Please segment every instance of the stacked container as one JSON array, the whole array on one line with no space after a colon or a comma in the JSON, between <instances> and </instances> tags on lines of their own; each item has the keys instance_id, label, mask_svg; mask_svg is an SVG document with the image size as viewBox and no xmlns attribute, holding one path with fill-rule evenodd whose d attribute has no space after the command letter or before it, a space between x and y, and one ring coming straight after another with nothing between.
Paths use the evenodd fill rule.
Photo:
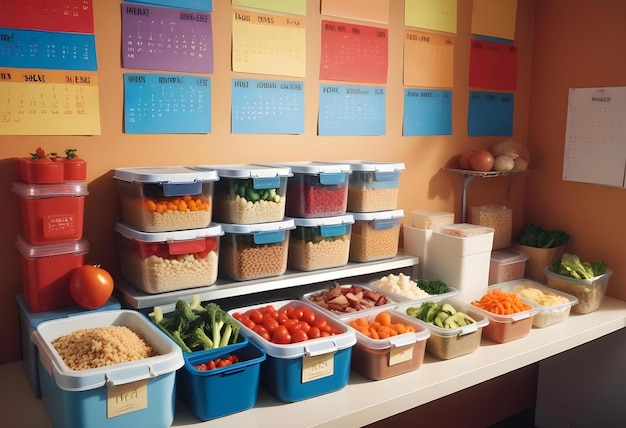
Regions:
<instances>
[{"instance_id":1,"label":"stacked container","mask_svg":"<svg viewBox=\"0 0 626 428\"><path fill-rule=\"evenodd\" d=\"M215 187L214 215L224 233L221 239L220 274L236 281L241 281L280 275L286 272L289 243L289 231L295 227L292 219L285 218L287 180L291 175L291 168L241 164L228 165L202 165L197 168L203 170L216 170L220 178Z\"/></svg>"},{"instance_id":2,"label":"stacked container","mask_svg":"<svg viewBox=\"0 0 626 428\"><path fill-rule=\"evenodd\" d=\"M295 229L291 232L289 240L288 267L300 271L310 271L347 265L349 254L353 217L346 214L348 199L348 179L350 175L349 165L318 162L294 162L273 164L277 166L289 168L294 174L287 182L286 215L293 218Z\"/></svg>"},{"instance_id":3,"label":"stacked container","mask_svg":"<svg viewBox=\"0 0 626 428\"><path fill-rule=\"evenodd\" d=\"M84 256L88 251L88 243L83 238L84 198L88 194L86 181L86 165L81 160L79 174L65 174L65 163L45 159L34 161L19 159L15 162L17 181L13 182L12 191L20 197L20 206L22 222L21 234L17 236L16 246L21 255L24 297L29 310L35 312L47 311L71 305L74 303L69 291L69 281L73 271L84 264Z\"/></svg>"},{"instance_id":4,"label":"stacked container","mask_svg":"<svg viewBox=\"0 0 626 428\"><path fill-rule=\"evenodd\" d=\"M219 254L219 238L222 234L221 226L212 223L213 197L214 182L219 179L216 171L208 170L201 171L193 168L172 166L168 167L120 168L115 170L114 177L117 181L123 221L116 224L115 229L118 233L118 242L122 276L138 289L151 294L215 284L217 277Z\"/></svg>"},{"instance_id":5,"label":"stacked container","mask_svg":"<svg viewBox=\"0 0 626 428\"><path fill-rule=\"evenodd\" d=\"M403 211L397 209L399 190L399 182L400 174L405 168L404 163L379 162L371 161L353 160L345 162L349 165L351 172L349 179L347 210L354 218L354 224L352 230L349 260L357 262L366 262L390 258L397 256L401 224L404 215Z\"/></svg>"}]
</instances>

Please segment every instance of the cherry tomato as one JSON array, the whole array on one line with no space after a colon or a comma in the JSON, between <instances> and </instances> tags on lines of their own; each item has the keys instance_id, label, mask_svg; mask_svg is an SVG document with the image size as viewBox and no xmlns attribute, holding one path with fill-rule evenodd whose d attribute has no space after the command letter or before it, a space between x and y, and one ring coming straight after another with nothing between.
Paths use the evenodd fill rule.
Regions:
<instances>
[{"instance_id":1,"label":"cherry tomato","mask_svg":"<svg viewBox=\"0 0 626 428\"><path fill-rule=\"evenodd\" d=\"M314 326L312 327L311 327L307 333L308 337L311 339L313 339L321 337L321 333L319 328Z\"/></svg>"},{"instance_id":2,"label":"cherry tomato","mask_svg":"<svg viewBox=\"0 0 626 428\"><path fill-rule=\"evenodd\" d=\"M303 311L301 307L294 307L290 314L290 318L299 320L301 319L303 315Z\"/></svg>"},{"instance_id":3,"label":"cherry tomato","mask_svg":"<svg viewBox=\"0 0 626 428\"><path fill-rule=\"evenodd\" d=\"M280 326L279 322L268 313L266 313L264 317L263 316L262 324L269 333L272 334L276 328Z\"/></svg>"},{"instance_id":4,"label":"cherry tomato","mask_svg":"<svg viewBox=\"0 0 626 428\"><path fill-rule=\"evenodd\" d=\"M309 339L308 335L303 330L299 329L292 332L291 333L291 343L303 342Z\"/></svg>"},{"instance_id":5,"label":"cherry tomato","mask_svg":"<svg viewBox=\"0 0 626 428\"><path fill-rule=\"evenodd\" d=\"M292 338L290 333L284 325L278 325L272 333L271 340L273 343L280 344L287 344L291 343Z\"/></svg>"},{"instance_id":6,"label":"cherry tomato","mask_svg":"<svg viewBox=\"0 0 626 428\"><path fill-rule=\"evenodd\" d=\"M279 324L283 324L290 319L284 312L275 312L277 313L277 317L276 318L279 323Z\"/></svg>"},{"instance_id":7,"label":"cherry tomato","mask_svg":"<svg viewBox=\"0 0 626 428\"><path fill-rule=\"evenodd\" d=\"M259 324L259 325L254 326L252 330L259 335L268 341L271 341L271 336L269 332L268 332L266 328Z\"/></svg>"},{"instance_id":8,"label":"cherry tomato","mask_svg":"<svg viewBox=\"0 0 626 428\"><path fill-rule=\"evenodd\" d=\"M248 316L248 315L240 313L237 313L233 314L233 317L246 327L252 330L255 326L257 324L253 322Z\"/></svg>"},{"instance_id":9,"label":"cherry tomato","mask_svg":"<svg viewBox=\"0 0 626 428\"><path fill-rule=\"evenodd\" d=\"M313 310L307 307L303 306L304 307L300 308L301 311L300 316L298 319L312 325L316 322L316 318L315 314Z\"/></svg>"},{"instance_id":10,"label":"cherry tomato","mask_svg":"<svg viewBox=\"0 0 626 428\"><path fill-rule=\"evenodd\" d=\"M258 324L262 322L263 318L263 314L260 310L256 309L255 309L251 311L248 316L250 319L250 320L256 324Z\"/></svg>"},{"instance_id":11,"label":"cherry tomato","mask_svg":"<svg viewBox=\"0 0 626 428\"><path fill-rule=\"evenodd\" d=\"M70 278L69 285L69 290L72 298L77 304L86 309L96 309L101 307L105 304L112 294L114 289L114 281L111 275L107 271L96 265L83 265L75 270Z\"/></svg>"}]
</instances>

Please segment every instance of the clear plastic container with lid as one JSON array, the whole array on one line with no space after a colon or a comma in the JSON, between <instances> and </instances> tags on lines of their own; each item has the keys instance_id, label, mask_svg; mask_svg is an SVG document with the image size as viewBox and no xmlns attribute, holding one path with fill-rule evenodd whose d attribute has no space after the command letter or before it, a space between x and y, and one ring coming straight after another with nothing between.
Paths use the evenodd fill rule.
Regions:
<instances>
[{"instance_id":1,"label":"clear plastic container with lid","mask_svg":"<svg viewBox=\"0 0 626 428\"><path fill-rule=\"evenodd\" d=\"M491 258L489 274L489 285L525 278L524 276L526 261L529 257L527 254L507 248L502 249L493 250L491 254Z\"/></svg>"},{"instance_id":2,"label":"clear plastic container with lid","mask_svg":"<svg viewBox=\"0 0 626 428\"><path fill-rule=\"evenodd\" d=\"M214 196L213 216L216 221L241 224L248 224L277 221L283 220L285 213L287 178L292 176L291 169L287 167L273 167L258 165L240 164L242 165L229 164L231 165L202 165L197 168L216 170L219 178L215 185Z\"/></svg>"},{"instance_id":3,"label":"clear plastic container with lid","mask_svg":"<svg viewBox=\"0 0 626 428\"><path fill-rule=\"evenodd\" d=\"M400 176L405 169L405 164L400 162L381 162L361 160L349 160L341 163L346 163L350 166L351 172L349 179L347 211L352 212L371 212L393 210L397 209L397 205L399 192Z\"/></svg>"},{"instance_id":4,"label":"clear plastic container with lid","mask_svg":"<svg viewBox=\"0 0 626 428\"><path fill-rule=\"evenodd\" d=\"M314 218L294 218L296 228L290 234L290 239L288 259L288 266L296 270L307 271L342 266L348 262L352 225L354 221L353 215L345 215L341 216Z\"/></svg>"},{"instance_id":5,"label":"clear plastic container with lid","mask_svg":"<svg viewBox=\"0 0 626 428\"><path fill-rule=\"evenodd\" d=\"M219 179L217 172L213 170L201 170L196 168L177 166L160 167L120 168L115 170L114 177L117 181L123 221L136 229L149 232L161 232L208 227L212 220L212 211L214 182Z\"/></svg>"},{"instance_id":6,"label":"clear plastic container with lid","mask_svg":"<svg viewBox=\"0 0 626 428\"><path fill-rule=\"evenodd\" d=\"M366 262L395 257L398 252L399 239L402 219L404 215L403 210L393 210L371 213L351 213L354 217L355 222L352 228L349 259L358 262Z\"/></svg>"},{"instance_id":7,"label":"clear plastic container with lid","mask_svg":"<svg viewBox=\"0 0 626 428\"><path fill-rule=\"evenodd\" d=\"M347 207L349 177L351 170L349 164L339 164L308 161L302 162L282 163L272 164L272 166L282 166L291 168L293 176L288 179L287 186L286 215L290 217L324 217L342 215L346 213Z\"/></svg>"},{"instance_id":8,"label":"clear plastic container with lid","mask_svg":"<svg viewBox=\"0 0 626 428\"><path fill-rule=\"evenodd\" d=\"M119 252L121 268L121 275L138 289L150 294L211 285L215 283L218 273L219 247L222 230L219 225L213 224L209 228L204 228L165 232L145 232L137 230L119 221L115 226L118 236Z\"/></svg>"},{"instance_id":9,"label":"clear plastic container with lid","mask_svg":"<svg viewBox=\"0 0 626 428\"><path fill-rule=\"evenodd\" d=\"M289 242L289 232L295 228L294 219L285 219L278 222L259 223L248 225L221 223L224 234L221 240L219 267L220 274L235 280L240 281L282 275L286 270L287 266Z\"/></svg>"}]
</instances>

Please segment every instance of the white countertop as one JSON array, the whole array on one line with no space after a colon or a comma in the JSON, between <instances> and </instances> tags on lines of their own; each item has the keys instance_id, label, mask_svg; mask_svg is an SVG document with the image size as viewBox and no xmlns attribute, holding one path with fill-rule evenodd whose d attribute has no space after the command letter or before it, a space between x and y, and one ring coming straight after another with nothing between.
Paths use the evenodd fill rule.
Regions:
<instances>
[{"instance_id":1,"label":"white countertop","mask_svg":"<svg viewBox=\"0 0 626 428\"><path fill-rule=\"evenodd\" d=\"M606 296L599 310L586 315L572 314L566 321L541 329L533 328L528 336L507 343L499 344L483 339L480 347L473 353L450 360L439 360L426 354L423 365L415 371L391 378L378 381L371 381L353 372L346 387L338 391L295 403L281 403L264 390L260 390L256 407L233 415L206 422L198 421L182 404L178 404L173 426L202 428L223 426L289 428L296 426L325 427L359 427L410 409L565 351L620 329L626 327L626 302ZM19 362L0 365L0 376L4 386L0 390L0 409L3 419L2 425L14 428L46 428L51 426L46 415L42 402L35 397Z\"/></svg>"}]
</instances>

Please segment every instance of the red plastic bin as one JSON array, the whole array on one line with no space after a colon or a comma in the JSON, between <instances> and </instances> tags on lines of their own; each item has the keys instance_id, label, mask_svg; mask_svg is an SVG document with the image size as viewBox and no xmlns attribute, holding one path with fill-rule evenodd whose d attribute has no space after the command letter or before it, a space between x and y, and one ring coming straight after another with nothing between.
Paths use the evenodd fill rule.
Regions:
<instances>
[{"instance_id":1,"label":"red plastic bin","mask_svg":"<svg viewBox=\"0 0 626 428\"><path fill-rule=\"evenodd\" d=\"M22 257L22 269L24 298L31 312L40 312L59 308L75 304L69 290L69 281L73 271L84 264L84 256L88 251L88 242L83 239L73 242L36 246L30 245L18 234L16 245Z\"/></svg>"}]
</instances>

